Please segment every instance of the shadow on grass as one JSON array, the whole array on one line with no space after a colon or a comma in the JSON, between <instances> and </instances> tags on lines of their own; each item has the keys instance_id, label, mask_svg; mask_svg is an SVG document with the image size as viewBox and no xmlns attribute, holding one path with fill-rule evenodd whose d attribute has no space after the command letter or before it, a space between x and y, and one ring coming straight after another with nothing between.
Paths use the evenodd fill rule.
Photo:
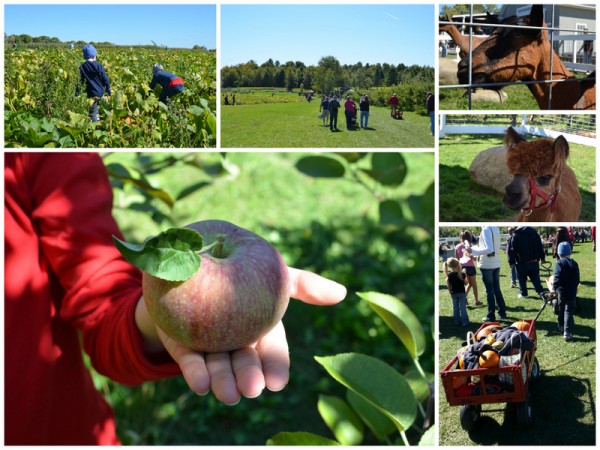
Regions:
<instances>
[{"instance_id":1,"label":"shadow on grass","mask_svg":"<svg viewBox=\"0 0 600 450\"><path fill-rule=\"evenodd\" d=\"M499 220L514 220L518 212L512 211L504 206L502 202L502 194L493 189L484 187L472 181L468 170L461 166L451 166L440 164L439 168L440 190L439 201L440 221L446 222L461 221L474 221L481 222ZM595 193L580 189L582 200L582 207L579 222L595 221L595 212L596 198Z\"/></svg>"},{"instance_id":2,"label":"shadow on grass","mask_svg":"<svg viewBox=\"0 0 600 450\"><path fill-rule=\"evenodd\" d=\"M501 404L484 405L482 416L478 422L475 430L469 433L469 437L475 444L486 445L595 445L595 423L589 424L580 424L580 420L586 416L586 405L579 397L585 396L586 392L591 393L593 389L590 380L567 376L549 376L542 372L541 377L530 386L532 415L533 421L530 427L526 429L520 428L516 418L515 404L507 403L502 424L490 416L485 415L486 408L502 408ZM552 403L556 408L545 408L540 405L546 405L549 395L553 398ZM590 394L591 405L587 407L595 411L594 401Z\"/></svg>"}]
</instances>

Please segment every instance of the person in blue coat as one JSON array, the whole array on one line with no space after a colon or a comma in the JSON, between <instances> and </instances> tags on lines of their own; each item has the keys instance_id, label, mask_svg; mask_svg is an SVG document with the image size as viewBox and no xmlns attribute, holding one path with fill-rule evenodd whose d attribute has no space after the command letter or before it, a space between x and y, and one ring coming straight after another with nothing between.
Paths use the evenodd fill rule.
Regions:
<instances>
[{"instance_id":1,"label":"person in blue coat","mask_svg":"<svg viewBox=\"0 0 600 450\"><path fill-rule=\"evenodd\" d=\"M576 304L577 288L580 282L580 273L578 265L571 257L571 245L567 242L561 242L558 247L558 252L559 260L557 260L554 271L553 288L558 293L559 308L557 329L562 332L565 341L570 341L573 339L574 319L574 312Z\"/></svg>"},{"instance_id":2,"label":"person in blue coat","mask_svg":"<svg viewBox=\"0 0 600 450\"><path fill-rule=\"evenodd\" d=\"M182 79L178 76L165 70L161 64L155 64L152 69L153 73L153 77L150 84L150 88L153 90L158 83L163 88L159 98L160 103L161 102L167 105L168 99L181 92L184 90L184 84Z\"/></svg>"},{"instance_id":3,"label":"person in blue coat","mask_svg":"<svg viewBox=\"0 0 600 450\"><path fill-rule=\"evenodd\" d=\"M88 98L93 98L94 100L90 108L89 114L92 122L99 122L99 110L98 105L100 100L106 92L108 96L112 95L109 79L102 65L96 61L97 52L93 45L87 44L82 49L83 57L86 61L79 66L80 78L80 83L85 85ZM78 96L80 91L80 85L76 86L76 96Z\"/></svg>"}]
</instances>

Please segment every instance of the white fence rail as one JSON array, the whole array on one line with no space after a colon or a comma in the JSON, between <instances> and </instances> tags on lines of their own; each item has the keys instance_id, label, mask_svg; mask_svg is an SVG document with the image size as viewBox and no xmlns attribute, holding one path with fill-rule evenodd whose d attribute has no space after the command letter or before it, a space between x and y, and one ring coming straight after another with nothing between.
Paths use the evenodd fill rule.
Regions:
<instances>
[{"instance_id":1,"label":"white fence rail","mask_svg":"<svg viewBox=\"0 0 600 450\"><path fill-rule=\"evenodd\" d=\"M506 116L506 124L487 123L483 120L486 116L478 115L472 116L456 115L458 116L440 114L440 138L454 134L504 134L507 128L512 125L518 133L525 133L541 137L554 138L563 135L568 142L589 146L597 145L596 136L596 123L594 115L521 115L519 120L515 121L511 120L511 116Z\"/></svg>"}]
</instances>

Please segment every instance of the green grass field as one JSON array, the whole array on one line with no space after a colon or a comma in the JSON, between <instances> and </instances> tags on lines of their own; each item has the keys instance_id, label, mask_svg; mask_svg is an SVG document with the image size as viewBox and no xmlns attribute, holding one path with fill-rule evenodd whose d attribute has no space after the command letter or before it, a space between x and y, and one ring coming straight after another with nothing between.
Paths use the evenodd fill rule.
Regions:
<instances>
[{"instance_id":1,"label":"green grass field","mask_svg":"<svg viewBox=\"0 0 600 450\"><path fill-rule=\"evenodd\" d=\"M501 445L561 445L578 446L595 444L596 352L596 318L595 314L596 290L596 255L592 250L592 242L575 244L572 258L578 262L581 274L581 282L578 295L582 308L575 316L574 341L566 343L556 328L557 318L548 305L537 320L538 347L536 353L541 369L541 376L531 387L533 425L527 430L519 429L513 409L502 404L484 405L484 409L502 409L498 412L483 413L474 431L468 433L461 428L459 417L459 407L448 406L441 381L439 385L439 443L444 446ZM476 331L486 311L484 286L478 269L477 282L483 306L475 307L471 293L468 313L471 324L466 327L454 325L452 315L452 301L445 285L441 262L438 266L439 274L439 358L440 370L448 363L465 341L467 331ZM533 288L529 281L529 299L517 299L518 289L510 289L510 272L506 258L502 258L503 262L500 274L501 289L506 302L508 319L500 321L507 326L516 320L535 317L542 305L542 301L532 297ZM550 255L546 261L553 261Z\"/></svg>"},{"instance_id":2,"label":"green grass field","mask_svg":"<svg viewBox=\"0 0 600 450\"><path fill-rule=\"evenodd\" d=\"M227 154L227 160L237 168L237 174L213 178L189 163L175 165L149 176L147 181L178 199L191 184L204 187L177 201L171 210L155 200L150 203L172 219L172 223L155 223L147 209L129 206L140 196L137 192L115 191L114 214L128 241L138 242L171 226L183 226L194 221L209 219L227 220L262 235L279 250L287 264L316 272L346 285L349 293L345 301L333 307L319 308L292 300L284 319L292 363L290 383L283 391L275 393L266 391L257 399L243 399L233 408L218 403L212 394L202 397L192 394L180 377L128 389L96 374L95 383L116 411L119 437L127 444L150 445L264 445L267 439L282 431L306 431L334 438L317 411L318 394L345 396L343 389L313 358L345 352L359 352L383 359L403 373L415 366L397 338L357 295L357 291L378 291L400 296L427 327L428 353L420 359L427 373L434 373L434 343L430 325L433 315L433 237L418 229L388 230L378 224L378 201L363 187L347 179L316 179L303 175L293 166L303 155L299 153L260 153L239 152ZM430 153L405 153L408 174L403 184L389 192L400 196L423 192L434 179L434 154ZM222 158L217 152L198 154L194 164L214 170ZM117 152L107 156L104 161L135 165L135 154ZM151 153L139 156L145 160L167 158L168 154ZM366 435L365 443L377 443L374 437Z\"/></svg>"},{"instance_id":3,"label":"green grass field","mask_svg":"<svg viewBox=\"0 0 600 450\"><path fill-rule=\"evenodd\" d=\"M525 84L518 83L513 85L507 86L502 90L508 95L502 102L490 101L473 100L471 110L501 110L505 111L524 110L541 110L533 95ZM465 95L466 90L461 88L451 88L445 89L441 88L439 96L439 109L443 111L446 110L468 110L468 99ZM578 73L577 77L582 78L586 76Z\"/></svg>"},{"instance_id":4,"label":"green grass field","mask_svg":"<svg viewBox=\"0 0 600 450\"><path fill-rule=\"evenodd\" d=\"M468 170L472 162L479 152L492 147L502 145L502 135L450 135L439 141L439 200L440 222L495 221L510 221L516 217L516 213L505 207L502 203L502 194L492 189L478 185L470 178ZM568 163L576 173L582 198L582 210L579 221L594 221L596 204L595 194L596 176L596 156L594 148L570 143L570 157Z\"/></svg>"},{"instance_id":5,"label":"green grass field","mask_svg":"<svg viewBox=\"0 0 600 450\"><path fill-rule=\"evenodd\" d=\"M221 131L221 146L225 148L388 148L433 148L435 144L429 128L430 121L428 117L411 112L404 112L404 120L395 120L390 117L389 108L371 107L368 129L347 131L343 109L338 113L338 124L339 132L331 132L328 127L323 127L322 120L317 118L320 103L314 102L259 104L245 104L233 106L222 106Z\"/></svg>"},{"instance_id":6,"label":"green grass field","mask_svg":"<svg viewBox=\"0 0 600 450\"><path fill-rule=\"evenodd\" d=\"M489 101L473 100L471 109L476 110L539 110L538 104L526 85L514 85L505 87L503 91L507 94L507 98L501 102ZM440 89L439 110L468 110L468 99L465 95L466 89L458 89L451 88L447 89Z\"/></svg>"}]
</instances>

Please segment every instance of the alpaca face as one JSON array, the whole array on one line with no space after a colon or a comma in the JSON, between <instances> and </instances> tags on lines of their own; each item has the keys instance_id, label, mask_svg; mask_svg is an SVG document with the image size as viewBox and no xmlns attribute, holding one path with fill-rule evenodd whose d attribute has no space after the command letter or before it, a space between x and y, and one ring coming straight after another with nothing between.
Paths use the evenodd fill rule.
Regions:
<instances>
[{"instance_id":1,"label":"alpaca face","mask_svg":"<svg viewBox=\"0 0 600 450\"><path fill-rule=\"evenodd\" d=\"M512 82L522 80L530 80L535 78L535 73L542 57L547 57L549 53L549 45L546 31L538 30L507 28L496 28L489 38L475 49L472 55L472 84ZM543 5L533 5L530 16L522 17L511 16L501 22L506 25L543 26ZM468 84L469 58L460 61L458 68L458 79L461 84Z\"/></svg>"},{"instance_id":2,"label":"alpaca face","mask_svg":"<svg viewBox=\"0 0 600 450\"><path fill-rule=\"evenodd\" d=\"M513 180L506 186L503 202L507 207L513 210L529 210L549 206L556 201L555 197L560 190L560 180L565 166L569 151L568 144L562 135L555 140L549 139L538 139L534 141L528 142L513 129L509 128L504 138L504 142L507 148L507 165L510 172L513 176Z\"/></svg>"}]
</instances>

